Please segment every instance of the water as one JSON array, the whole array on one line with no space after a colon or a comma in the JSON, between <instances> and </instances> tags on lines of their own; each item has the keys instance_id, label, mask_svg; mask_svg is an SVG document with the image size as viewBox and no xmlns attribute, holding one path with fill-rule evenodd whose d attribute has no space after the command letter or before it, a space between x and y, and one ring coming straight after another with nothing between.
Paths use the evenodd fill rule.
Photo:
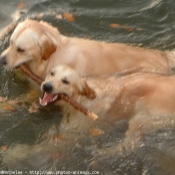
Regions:
<instances>
[{"instance_id":1,"label":"water","mask_svg":"<svg viewBox=\"0 0 175 175\"><path fill-rule=\"evenodd\" d=\"M32 170L63 171L93 171L102 175L114 174L121 175L175 175L175 154L174 147L175 143L174 116L160 117L157 121L156 116L142 115L134 120L123 120L119 121L113 125L109 125L104 123L100 125L95 124L86 117L78 113L72 113L72 109L68 106L64 109L54 106L50 106L46 108L40 108L36 113L30 113L29 110L33 101L37 102L37 98L31 99L27 102L26 98L35 96L32 90L39 91L39 88L27 79L22 73L17 70L5 70L1 65L0 70L0 96L7 97L7 101L0 103L0 145L1 151L0 170L16 170L23 171L23 174L32 174ZM62 34L69 36L74 36L113 42L127 43L133 45L137 45L154 49L167 50L171 50L175 48L175 4L173 0L135 0L131 1L127 0L58 0L52 0L48 1L36 0L31 1L23 0L24 7L17 10L25 13L20 19L39 13L44 13L43 19L51 23L59 29ZM15 13L18 5L21 1L5 0L0 0L0 28L2 29L12 22L11 15ZM138 136L138 130L131 130L128 134L128 122L133 123L136 129L138 122L144 125L144 136ZM66 12L72 13L76 21L72 22L56 18L55 16ZM89 122L92 127L97 127L104 131L104 134L96 136L89 132ZM4 39L0 48L1 53L9 42ZM107 152L111 150L112 154L101 156L101 152ZM112 28L109 24L120 24L119 28ZM15 100L19 104L10 103L9 100ZM29 91L31 95L27 95Z\"/></svg>"}]
</instances>

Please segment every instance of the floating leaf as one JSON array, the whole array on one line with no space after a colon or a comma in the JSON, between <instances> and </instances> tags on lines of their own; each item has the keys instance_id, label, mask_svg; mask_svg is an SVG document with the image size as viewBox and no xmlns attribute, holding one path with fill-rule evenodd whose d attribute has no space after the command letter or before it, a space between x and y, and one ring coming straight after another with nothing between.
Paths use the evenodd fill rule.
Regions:
<instances>
[{"instance_id":1,"label":"floating leaf","mask_svg":"<svg viewBox=\"0 0 175 175\"><path fill-rule=\"evenodd\" d=\"M122 28L128 31L133 31L134 29L130 27L126 26L122 26Z\"/></svg>"},{"instance_id":2,"label":"floating leaf","mask_svg":"<svg viewBox=\"0 0 175 175\"><path fill-rule=\"evenodd\" d=\"M9 105L4 105L2 108L9 111L14 111L15 109L15 108Z\"/></svg>"},{"instance_id":3,"label":"floating leaf","mask_svg":"<svg viewBox=\"0 0 175 175\"><path fill-rule=\"evenodd\" d=\"M115 23L111 23L109 26L112 28L118 28L122 25Z\"/></svg>"},{"instance_id":4,"label":"floating leaf","mask_svg":"<svg viewBox=\"0 0 175 175\"><path fill-rule=\"evenodd\" d=\"M5 102L7 100L7 96L6 98L2 97L0 97L0 103Z\"/></svg>"},{"instance_id":5,"label":"floating leaf","mask_svg":"<svg viewBox=\"0 0 175 175\"><path fill-rule=\"evenodd\" d=\"M61 14L59 14L55 16L55 18L60 20L64 18L63 17Z\"/></svg>"},{"instance_id":6,"label":"floating leaf","mask_svg":"<svg viewBox=\"0 0 175 175\"><path fill-rule=\"evenodd\" d=\"M24 7L24 3L20 2L22 3L19 3L17 7L18 9L22 9Z\"/></svg>"},{"instance_id":7,"label":"floating leaf","mask_svg":"<svg viewBox=\"0 0 175 175\"><path fill-rule=\"evenodd\" d=\"M92 128L90 129L89 130L90 134L93 136L97 136L101 135L105 133L104 131L98 128Z\"/></svg>"},{"instance_id":8,"label":"floating leaf","mask_svg":"<svg viewBox=\"0 0 175 175\"><path fill-rule=\"evenodd\" d=\"M7 150L7 146L1 146L0 150L2 151L6 151Z\"/></svg>"},{"instance_id":9,"label":"floating leaf","mask_svg":"<svg viewBox=\"0 0 175 175\"><path fill-rule=\"evenodd\" d=\"M75 20L74 16L73 15L73 14L67 12L63 14L64 19L68 20L66 21L74 22Z\"/></svg>"},{"instance_id":10,"label":"floating leaf","mask_svg":"<svg viewBox=\"0 0 175 175\"><path fill-rule=\"evenodd\" d=\"M144 30L142 29L144 28L138 28L135 30L140 31Z\"/></svg>"},{"instance_id":11,"label":"floating leaf","mask_svg":"<svg viewBox=\"0 0 175 175\"><path fill-rule=\"evenodd\" d=\"M34 101L29 109L29 112L32 113L38 112L39 107L37 103L35 102Z\"/></svg>"},{"instance_id":12,"label":"floating leaf","mask_svg":"<svg viewBox=\"0 0 175 175\"><path fill-rule=\"evenodd\" d=\"M58 135L55 135L54 139L57 140L64 140L64 137L60 134L56 134Z\"/></svg>"},{"instance_id":13,"label":"floating leaf","mask_svg":"<svg viewBox=\"0 0 175 175\"><path fill-rule=\"evenodd\" d=\"M14 100L10 100L6 102L9 104L14 105L18 104L18 101Z\"/></svg>"}]
</instances>

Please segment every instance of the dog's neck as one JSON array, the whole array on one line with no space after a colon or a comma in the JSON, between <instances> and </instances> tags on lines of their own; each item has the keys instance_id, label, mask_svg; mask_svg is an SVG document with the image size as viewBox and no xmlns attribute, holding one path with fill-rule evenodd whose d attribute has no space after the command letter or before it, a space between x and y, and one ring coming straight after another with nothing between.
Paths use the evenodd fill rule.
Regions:
<instances>
[{"instance_id":1,"label":"dog's neck","mask_svg":"<svg viewBox=\"0 0 175 175\"><path fill-rule=\"evenodd\" d=\"M95 98L90 98L86 96L88 95L82 94L74 94L74 96L72 98L76 101L81 104L88 109L98 114L102 113L103 114L109 109L111 104L115 101L117 93L118 93L119 87L117 87L115 83L118 78L119 77L113 76L103 76L97 77L99 76L93 77L95 76L87 77L82 77L81 80L86 82L90 88L94 90L96 95Z\"/></svg>"}]
</instances>

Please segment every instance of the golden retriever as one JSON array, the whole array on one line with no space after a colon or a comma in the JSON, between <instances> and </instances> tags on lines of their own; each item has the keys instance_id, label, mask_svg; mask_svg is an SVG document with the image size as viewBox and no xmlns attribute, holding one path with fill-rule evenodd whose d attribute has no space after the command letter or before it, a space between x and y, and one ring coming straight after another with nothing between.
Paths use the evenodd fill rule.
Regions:
<instances>
[{"instance_id":1,"label":"golden retriever","mask_svg":"<svg viewBox=\"0 0 175 175\"><path fill-rule=\"evenodd\" d=\"M139 147L139 139L147 133L157 130L166 128L166 129L175 127L175 110L174 106L175 102L175 93L174 89L175 85L175 77L171 76L166 76L158 74L140 72L123 76L120 74L107 75L90 77L82 77L73 69L65 65L61 65L52 69L41 86L42 91L44 91L44 95L40 101L41 105L45 106L57 98L57 93L65 93L81 103L86 107L96 113L100 117L95 122L87 117L82 115L79 111L75 110L70 106L63 102L65 113L59 126L57 127L58 123L53 120L56 127L51 127L46 134L47 140L35 145L17 144L9 147L7 151L3 153L3 162L7 164L10 167L16 168L16 165L24 161L28 160L29 164L36 169L40 166L44 169L46 164L54 169L54 161L58 163L60 156L64 158L68 155L69 160L71 156L76 144L81 148L81 144L77 144L81 138L88 137L87 132L93 128L97 129L97 134L104 133L111 127L115 128L114 125L118 123L121 127L119 120L122 119L129 119L129 127L126 132L126 137L119 142L114 142L113 148L109 148L100 147L100 151L97 147L91 147L93 150L92 154L98 157L93 157L91 166L97 166L96 162L98 158L112 155L116 156L124 151L132 151ZM63 137L65 139L59 139L59 135ZM58 105L62 102L58 100ZM38 163L33 164L33 161ZM18 161L13 162L14 159Z\"/></svg>"},{"instance_id":2,"label":"golden retriever","mask_svg":"<svg viewBox=\"0 0 175 175\"><path fill-rule=\"evenodd\" d=\"M167 76L159 74L141 72L122 76L118 74L89 77L80 77L75 70L65 65L61 65L52 69L52 70L46 77L41 86L41 90L44 91L44 95L40 100L41 105L45 106L57 99L57 94L62 93L66 94L76 100L84 106L97 114L100 118L95 122L101 127L105 125L110 126L122 119L130 119L129 129L126 133L126 137L123 143L125 146L134 142L136 143L141 136L148 132L164 128L175 127L175 110L174 106L175 102L175 76ZM92 123L85 121L85 119L77 117L71 110L72 125L75 127L81 125L81 129L91 127Z\"/></svg>"},{"instance_id":3,"label":"golden retriever","mask_svg":"<svg viewBox=\"0 0 175 175\"><path fill-rule=\"evenodd\" d=\"M147 69L151 71L162 72L171 72L171 68L175 66L173 52L166 52L130 46L125 44L113 43L102 42L85 39L78 38L74 37L67 37L60 34L58 30L47 23L42 21L40 22L34 20L26 19L26 20L18 24L13 33L10 39L10 45L1 55L0 62L10 68L16 67L23 63L27 63L30 70L41 78L45 78L46 74L50 72L52 68L58 65L63 64L68 65L77 71L81 75L99 75L112 73L122 71L129 69L142 68Z\"/></svg>"},{"instance_id":4,"label":"golden retriever","mask_svg":"<svg viewBox=\"0 0 175 175\"><path fill-rule=\"evenodd\" d=\"M73 69L65 65L61 65L52 69L52 70L46 77L44 82L42 83L41 88L45 93L43 97L39 102L44 106L57 99L57 94L62 93L66 94L91 109L98 114L101 111L105 111L108 116L112 113L112 116L122 116L122 118L126 116L132 116L140 110L146 110L153 114L159 114L175 113L174 103L175 101L175 93L174 89L175 85L175 76L166 76L158 74L148 73L139 72L131 75L121 76L118 74L100 76L88 77L80 77L77 72Z\"/></svg>"}]
</instances>

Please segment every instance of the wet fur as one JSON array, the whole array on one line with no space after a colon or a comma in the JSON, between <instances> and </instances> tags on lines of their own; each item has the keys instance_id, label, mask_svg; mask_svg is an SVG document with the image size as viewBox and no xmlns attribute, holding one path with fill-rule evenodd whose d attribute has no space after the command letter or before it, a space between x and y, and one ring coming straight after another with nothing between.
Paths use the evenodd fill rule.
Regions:
<instances>
[{"instance_id":1,"label":"wet fur","mask_svg":"<svg viewBox=\"0 0 175 175\"><path fill-rule=\"evenodd\" d=\"M139 72L131 75L121 76L119 74L107 75L95 77L80 77L77 72L69 67L64 65L60 65L52 70L52 74L48 74L43 84L46 83L50 83L53 88L52 93L55 94L60 93L64 93L81 102L85 105L92 107L101 103L102 105L99 109L106 107L106 114L113 113L114 116L118 115L123 116L131 116L135 114L140 108L144 108L153 114L158 113L162 114L165 113L171 113L171 114L175 112L174 104L175 100L175 94L174 90L175 84L175 76L168 76L157 74ZM70 84L64 84L62 79L66 79Z\"/></svg>"},{"instance_id":2,"label":"wet fur","mask_svg":"<svg viewBox=\"0 0 175 175\"><path fill-rule=\"evenodd\" d=\"M23 145L19 144L10 147L7 151L3 153L3 162L7 164L10 167L16 169L17 165L25 160L33 168L38 168L36 163L31 165L31 162L35 161L40 163L39 165L43 168L46 162L52 163L48 165L53 171L57 167L52 166L54 161L58 162L62 156L65 157L72 154L72 149L78 142L81 137L85 137L90 128L96 127L105 131L106 130L115 125L124 119L129 120L129 126L126 132L126 137L118 143L114 142L115 146L111 148L105 148L98 150L92 146L94 158L90 166L96 166L98 161L102 161L111 155L115 157L128 151L135 151L138 146L139 148L139 140L148 133L161 129L170 129L175 127L175 110L174 106L175 100L175 93L174 89L175 85L175 77L171 76L166 76L158 74L147 73L141 72L127 75L125 72L123 77L121 74L107 75L95 77L80 77L76 71L64 65L53 69L54 76L49 73L43 83L47 82L52 83L54 89L54 93L62 92L66 93L89 109L98 114L99 119L95 122L82 114L67 104L59 100L58 105L64 105L65 113L59 126L59 130L55 129L51 127L45 135L50 138L43 142L33 146L29 145ZM62 81L65 78L70 83L65 85ZM56 139L60 135L65 139ZM44 155L44 159L37 155ZM69 114L69 122L67 117ZM58 155L63 152L63 155ZM15 158L17 161L13 161ZM88 98L93 96L93 98Z\"/></svg>"},{"instance_id":3,"label":"wet fur","mask_svg":"<svg viewBox=\"0 0 175 175\"><path fill-rule=\"evenodd\" d=\"M95 77L82 77L78 76L77 72L69 67L62 65L53 69L54 77L48 74L43 84L49 82L53 87L53 93L65 93L67 94L92 111L99 115L99 119L97 122L101 127L104 125L113 125L120 120L127 119L129 120L129 127L126 133L126 137L122 143L121 148L127 147L131 151L133 146L137 147L138 141L145 134L162 128L175 127L175 110L174 106L175 102L175 77L158 74L147 73L141 72L122 76L119 74L107 75ZM109 151L105 150L104 151L106 155L117 153L121 153L121 149L116 148ZM80 119L72 116L71 116L72 126L78 126ZM61 80L66 77L70 84L65 85ZM92 126L92 122L86 123L86 128ZM94 91L96 95L92 100L88 96L94 95ZM85 128L82 125L81 131ZM63 120L64 125L67 122ZM81 118L82 122L85 118ZM87 86L89 90L86 90Z\"/></svg>"},{"instance_id":4,"label":"wet fur","mask_svg":"<svg viewBox=\"0 0 175 175\"><path fill-rule=\"evenodd\" d=\"M157 50L148 49L130 46L128 45L116 43L110 43L91 40L73 37L68 37L61 35L57 29L47 23L42 21L40 22L34 20L26 19L26 20L18 24L12 35L10 39L10 45L1 55L0 62L6 62L6 66L12 68L18 66L23 63L27 63L31 71L43 79L50 72L52 68L58 65L63 64L68 65L77 71L81 75L100 75L123 71L130 69L140 68L155 72L171 73L171 68L175 67L174 56L174 52L165 52ZM20 52L19 49L25 50L24 52Z\"/></svg>"}]
</instances>

